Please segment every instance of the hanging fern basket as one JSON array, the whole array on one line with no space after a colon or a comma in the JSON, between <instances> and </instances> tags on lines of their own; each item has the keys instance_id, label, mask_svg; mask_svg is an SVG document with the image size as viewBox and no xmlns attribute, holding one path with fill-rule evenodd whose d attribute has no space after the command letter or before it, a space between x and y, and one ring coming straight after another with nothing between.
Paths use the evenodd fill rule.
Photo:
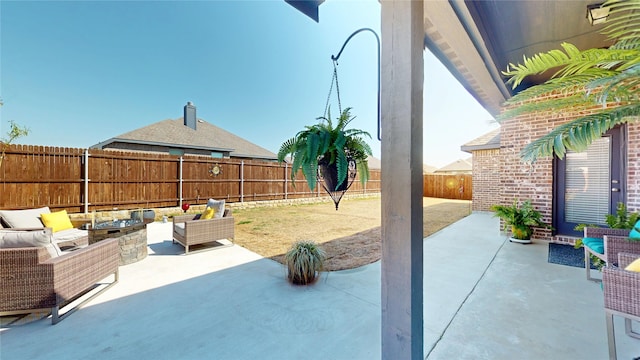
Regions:
<instances>
[{"instance_id":1,"label":"hanging fern basket","mask_svg":"<svg viewBox=\"0 0 640 360\"><path fill-rule=\"evenodd\" d=\"M351 186L356 176L356 164L355 160L351 159L348 160L348 167L346 176L341 183L339 180L338 168L336 163L330 164L322 158L318 163L318 170L317 179L324 189L330 196L334 202L337 211L340 200L344 194Z\"/></svg>"}]
</instances>

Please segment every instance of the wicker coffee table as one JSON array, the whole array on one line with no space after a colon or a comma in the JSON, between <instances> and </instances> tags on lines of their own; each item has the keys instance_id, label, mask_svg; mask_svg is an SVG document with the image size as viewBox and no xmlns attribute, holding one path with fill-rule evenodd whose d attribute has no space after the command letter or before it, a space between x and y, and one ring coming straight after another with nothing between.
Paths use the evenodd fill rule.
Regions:
<instances>
[{"instance_id":1,"label":"wicker coffee table","mask_svg":"<svg viewBox=\"0 0 640 360\"><path fill-rule=\"evenodd\" d=\"M99 241L110 238L117 238L120 246L120 256L119 265L125 265L130 264L144 259L147 255L147 238L146 223L138 221L126 220L121 220L117 221L113 221L98 223L88 229L88 243L92 244Z\"/></svg>"}]
</instances>

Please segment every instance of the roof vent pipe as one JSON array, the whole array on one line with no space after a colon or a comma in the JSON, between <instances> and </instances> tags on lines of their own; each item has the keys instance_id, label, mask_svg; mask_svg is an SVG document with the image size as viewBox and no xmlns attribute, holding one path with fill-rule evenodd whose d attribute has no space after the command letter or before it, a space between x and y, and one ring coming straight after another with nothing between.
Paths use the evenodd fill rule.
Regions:
<instances>
[{"instance_id":1,"label":"roof vent pipe","mask_svg":"<svg viewBox=\"0 0 640 360\"><path fill-rule=\"evenodd\" d=\"M184 113L183 117L184 121L184 125L196 130L196 123L197 125L196 116L196 109L195 105L191 102L189 101L184 107Z\"/></svg>"}]
</instances>

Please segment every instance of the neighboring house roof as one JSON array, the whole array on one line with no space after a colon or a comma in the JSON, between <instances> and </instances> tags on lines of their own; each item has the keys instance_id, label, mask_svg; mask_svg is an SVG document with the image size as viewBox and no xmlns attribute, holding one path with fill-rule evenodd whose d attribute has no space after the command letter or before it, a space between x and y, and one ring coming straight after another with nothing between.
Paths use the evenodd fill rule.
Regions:
<instances>
[{"instance_id":1,"label":"neighboring house roof","mask_svg":"<svg viewBox=\"0 0 640 360\"><path fill-rule=\"evenodd\" d=\"M367 160L369 169L381 169L381 160L375 157L371 156L369 156Z\"/></svg>"},{"instance_id":2,"label":"neighboring house roof","mask_svg":"<svg viewBox=\"0 0 640 360\"><path fill-rule=\"evenodd\" d=\"M461 150L470 153L473 151L481 150L500 149L500 127L479 137L473 140L472 140L461 146Z\"/></svg>"},{"instance_id":3,"label":"neighboring house roof","mask_svg":"<svg viewBox=\"0 0 640 360\"><path fill-rule=\"evenodd\" d=\"M277 160L277 155L234 134L201 119L197 119L196 130L184 124L184 120L181 118L164 120L117 136L93 146L93 148L103 148L112 143L118 142L176 147L180 148L230 152L230 157L245 157Z\"/></svg>"},{"instance_id":4,"label":"neighboring house roof","mask_svg":"<svg viewBox=\"0 0 640 360\"><path fill-rule=\"evenodd\" d=\"M425 164L423 164L423 174L426 173L434 173L437 169L437 167Z\"/></svg>"},{"instance_id":5,"label":"neighboring house roof","mask_svg":"<svg viewBox=\"0 0 640 360\"><path fill-rule=\"evenodd\" d=\"M441 168L437 169L434 173L455 173L453 172L462 173L470 173L472 170L472 163L470 159L459 159Z\"/></svg>"}]
</instances>

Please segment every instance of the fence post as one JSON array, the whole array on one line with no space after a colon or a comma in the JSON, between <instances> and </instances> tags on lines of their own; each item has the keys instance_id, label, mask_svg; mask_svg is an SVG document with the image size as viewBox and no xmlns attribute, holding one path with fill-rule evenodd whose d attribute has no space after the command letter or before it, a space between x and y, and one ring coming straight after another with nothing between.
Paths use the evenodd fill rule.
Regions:
<instances>
[{"instance_id":1,"label":"fence post","mask_svg":"<svg viewBox=\"0 0 640 360\"><path fill-rule=\"evenodd\" d=\"M184 157L180 156L179 161L179 185L178 194L179 202L178 206L181 208L182 207L183 197L183 158Z\"/></svg>"},{"instance_id":2,"label":"fence post","mask_svg":"<svg viewBox=\"0 0 640 360\"><path fill-rule=\"evenodd\" d=\"M84 214L88 214L89 199L88 196L89 193L88 188L89 181L88 176L88 157L89 159L88 149L84 149L84 155L83 159L84 165Z\"/></svg>"},{"instance_id":3,"label":"fence post","mask_svg":"<svg viewBox=\"0 0 640 360\"><path fill-rule=\"evenodd\" d=\"M241 160L240 173L240 202L243 203L244 201L244 160Z\"/></svg>"},{"instance_id":4,"label":"fence post","mask_svg":"<svg viewBox=\"0 0 640 360\"><path fill-rule=\"evenodd\" d=\"M285 161L284 166L284 199L287 200L288 198L288 180L287 173L288 165Z\"/></svg>"}]
</instances>

